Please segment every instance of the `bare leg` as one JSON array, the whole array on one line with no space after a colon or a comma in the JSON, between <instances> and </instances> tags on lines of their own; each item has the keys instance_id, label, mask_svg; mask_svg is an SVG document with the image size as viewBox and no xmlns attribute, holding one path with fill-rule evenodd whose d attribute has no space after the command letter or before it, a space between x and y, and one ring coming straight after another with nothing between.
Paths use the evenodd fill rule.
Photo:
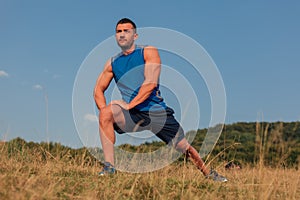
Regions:
<instances>
[{"instance_id":1,"label":"bare leg","mask_svg":"<svg viewBox=\"0 0 300 200\"><path fill-rule=\"evenodd\" d=\"M119 124L125 124L125 121L124 116L120 107L116 105L109 105L106 107L101 109L100 113L99 114L99 129L101 142L103 150L104 156L105 161L110 163L114 166L114 154L115 134L113 124L115 122Z\"/></svg>"},{"instance_id":2,"label":"bare leg","mask_svg":"<svg viewBox=\"0 0 300 200\"><path fill-rule=\"evenodd\" d=\"M187 157L191 159L191 160L202 173L206 176L209 174L209 170L206 168L205 164L201 158L198 152L190 145L186 139L182 139L176 146L176 149L179 150L184 153Z\"/></svg>"}]
</instances>

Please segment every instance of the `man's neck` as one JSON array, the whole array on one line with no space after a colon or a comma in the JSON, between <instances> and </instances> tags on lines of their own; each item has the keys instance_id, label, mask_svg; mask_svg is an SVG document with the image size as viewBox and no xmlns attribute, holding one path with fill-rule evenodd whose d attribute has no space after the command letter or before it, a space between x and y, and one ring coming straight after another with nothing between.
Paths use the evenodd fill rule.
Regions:
<instances>
[{"instance_id":1,"label":"man's neck","mask_svg":"<svg viewBox=\"0 0 300 200\"><path fill-rule=\"evenodd\" d=\"M130 48L126 49L122 49L122 51L124 55L128 55L134 51L135 49L135 44L133 44Z\"/></svg>"}]
</instances>

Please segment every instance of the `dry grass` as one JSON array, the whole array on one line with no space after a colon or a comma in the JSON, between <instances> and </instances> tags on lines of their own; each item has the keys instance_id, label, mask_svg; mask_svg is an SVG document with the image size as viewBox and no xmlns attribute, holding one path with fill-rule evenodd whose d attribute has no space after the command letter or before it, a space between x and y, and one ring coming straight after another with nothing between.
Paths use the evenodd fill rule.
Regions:
<instances>
[{"instance_id":1,"label":"dry grass","mask_svg":"<svg viewBox=\"0 0 300 200\"><path fill-rule=\"evenodd\" d=\"M32 146L28 145L21 141L12 144L0 142L0 199L99 199L103 200L110 199L181 199L257 199L261 200L268 199L279 199L296 200L300 199L300 174L298 170L294 168L286 168L280 167L281 160L279 158L277 167L272 168L265 165L264 160L269 151L270 143L274 142L276 138L268 138L268 125L264 128L257 122L256 131L256 164L254 166L245 166L241 169L237 170L225 170L222 163L216 163L217 158L212 158L207 162L212 162L213 165L218 167L217 171L227 177L229 181L226 183L217 183L207 179L190 163L180 162L176 162L160 170L151 173L135 174L118 172L115 176L101 177L97 175L102 167L97 161L89 156L87 150L83 150L75 152L67 148L63 148L59 145L52 149L53 155L49 150L49 145ZM285 149L289 148L279 141L278 143L277 154L285 158ZM283 134L282 128L274 135L280 139Z\"/></svg>"},{"instance_id":2,"label":"dry grass","mask_svg":"<svg viewBox=\"0 0 300 200\"><path fill-rule=\"evenodd\" d=\"M232 170L226 171L221 168L217 170L227 176L230 182L225 183L216 183L203 177L192 164L188 163L173 164L163 169L151 173L137 174L132 174L119 172L117 175L108 177L98 177L97 172L102 168L98 163L94 162L87 163L83 156L67 160L65 157L57 158L51 155L46 150L46 155L38 154L31 154L25 151L15 152L13 157L7 154L7 145L4 143L0 143L0 199L290 199L300 199L300 173L295 169L269 168L260 164L255 167L245 167L240 170Z\"/></svg>"}]
</instances>

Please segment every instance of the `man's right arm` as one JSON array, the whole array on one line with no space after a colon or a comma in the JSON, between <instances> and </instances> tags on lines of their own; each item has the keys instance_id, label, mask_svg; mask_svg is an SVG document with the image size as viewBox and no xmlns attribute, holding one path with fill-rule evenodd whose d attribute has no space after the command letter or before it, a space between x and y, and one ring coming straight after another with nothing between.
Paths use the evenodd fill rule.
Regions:
<instances>
[{"instance_id":1,"label":"man's right arm","mask_svg":"<svg viewBox=\"0 0 300 200\"><path fill-rule=\"evenodd\" d=\"M99 110L104 107L106 106L106 100L104 94L105 91L108 87L113 77L112 67L111 64L111 60L108 60L106 63L102 72L99 76L96 83L94 90L94 99L97 106Z\"/></svg>"}]
</instances>

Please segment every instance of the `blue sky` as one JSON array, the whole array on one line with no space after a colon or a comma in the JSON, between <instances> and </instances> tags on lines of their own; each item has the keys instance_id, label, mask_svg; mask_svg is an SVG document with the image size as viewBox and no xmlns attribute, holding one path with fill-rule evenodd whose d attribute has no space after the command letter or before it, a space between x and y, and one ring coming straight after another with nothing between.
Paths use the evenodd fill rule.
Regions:
<instances>
[{"instance_id":1,"label":"blue sky","mask_svg":"<svg viewBox=\"0 0 300 200\"><path fill-rule=\"evenodd\" d=\"M18 136L30 141L44 141L49 140L76 147L81 145L73 120L72 111L72 91L76 75L83 61L87 56L98 44L114 34L115 23L121 18L128 17L134 20L138 27L160 27L167 28L181 32L192 38L204 47L218 67L224 82L227 98L227 106L226 123L233 123L239 121L255 121L259 120L270 121L300 121L300 95L298 91L300 84L299 78L300 32L299 20L300 16L300 1L209 1L187 1L189 3L172 1L109 1L105 2L97 1L88 2L84 1L29 1L0 0L0 89L1 93L0 114L0 139L9 140ZM46 106L45 95L48 101L48 136L46 129Z\"/></svg>"}]
</instances>

